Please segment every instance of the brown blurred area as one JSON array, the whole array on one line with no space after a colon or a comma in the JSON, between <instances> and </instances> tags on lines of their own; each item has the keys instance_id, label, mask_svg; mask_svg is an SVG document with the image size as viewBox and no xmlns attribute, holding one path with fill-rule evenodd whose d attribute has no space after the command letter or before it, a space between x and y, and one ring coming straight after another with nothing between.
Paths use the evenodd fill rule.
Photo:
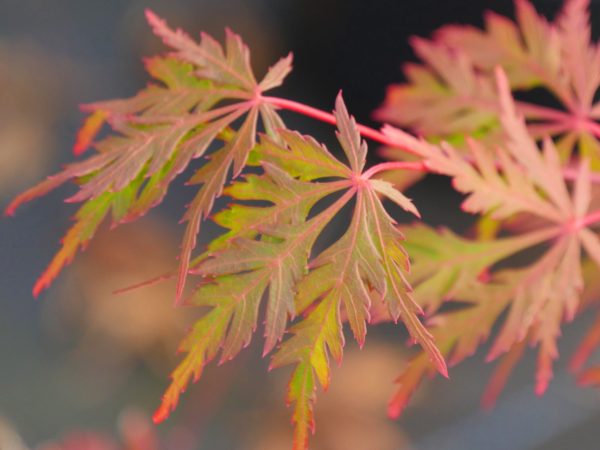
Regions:
<instances>
[{"instance_id":1,"label":"brown blurred area","mask_svg":"<svg viewBox=\"0 0 600 450\"><path fill-rule=\"evenodd\" d=\"M73 61L67 58L46 53L43 48L33 40L21 39L0 39L0 84L2 91L0 98L0 194L14 192L18 189L23 189L46 175L58 151L58 139L55 132L57 124L72 112L66 109L66 105L74 100L68 86L75 84L83 76L82 69Z\"/></svg>"},{"instance_id":2,"label":"brown blurred area","mask_svg":"<svg viewBox=\"0 0 600 450\"><path fill-rule=\"evenodd\" d=\"M390 450L411 450L408 439L398 426L387 418L386 409L394 374L399 372L402 366L403 353L401 348L377 339L367 344L362 351L352 344L345 353L343 364L333 370L330 388L325 393L321 390L317 391L316 433L311 442L315 449L340 450L362 450L367 449ZM291 429L289 415L290 411L285 411L273 404L272 410L282 410L280 415L268 415L261 421L264 425L255 430L249 450L276 450L289 447L290 433ZM287 380L282 377L280 381L281 387L280 391L285 388L283 384ZM277 403L282 398L275 398Z\"/></svg>"},{"instance_id":3,"label":"brown blurred area","mask_svg":"<svg viewBox=\"0 0 600 450\"><path fill-rule=\"evenodd\" d=\"M174 308L170 300L173 296L174 284L168 281L118 294L114 291L171 271L177 254L178 243L175 238L176 234L168 225L157 219L146 219L140 224L128 224L111 230L104 226L65 277L57 301L45 304L45 317L53 336L73 342L74 334L76 343L72 356L81 364L85 364L92 354L96 364L109 366L114 369L127 367L132 361L142 361L163 376L175 362L174 352L182 335L181 331L189 327L198 313L188 308Z\"/></svg>"}]
</instances>

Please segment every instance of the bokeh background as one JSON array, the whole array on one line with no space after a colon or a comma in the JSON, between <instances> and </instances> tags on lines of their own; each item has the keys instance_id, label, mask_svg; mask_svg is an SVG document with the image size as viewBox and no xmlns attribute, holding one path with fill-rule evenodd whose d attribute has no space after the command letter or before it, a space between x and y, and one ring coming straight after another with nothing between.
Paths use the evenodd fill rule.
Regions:
<instances>
[{"instance_id":1,"label":"bokeh background","mask_svg":"<svg viewBox=\"0 0 600 450\"><path fill-rule=\"evenodd\" d=\"M182 227L176 224L192 192L180 184L170 191L165 204L138 223L102 232L50 290L34 301L29 290L53 254L75 208L60 201L70 190L69 186L22 209L15 219L0 219L0 450L117 450L277 450L291 447L290 415L283 402L288 370L266 373L267 363L260 359L260 338L231 364L208 368L201 381L189 389L175 415L163 425L154 428L149 418L176 363L175 347L197 312L172 308L173 286L168 283L117 297L111 291L173 268ZM382 102L387 84L401 80L400 63L415 59L406 40L412 35L428 36L438 26L451 22L481 25L486 8L512 16L512 1L292 0L181 0L159 1L123 0L0 0L0 204L4 205L15 194L70 161L73 138L82 117L77 104L132 95L148 81L140 59L163 50L144 22L143 8L150 7L173 24L195 34L202 29L222 38L225 25L241 33L251 48L257 74L292 49L296 67L279 94L330 111L337 92L342 89L350 110L362 123L374 125L369 114ZM451 381L437 379L423 387L399 422L389 422L384 413L394 378L410 356L403 346L407 335L399 326L373 328L362 352L348 339L344 365L334 371L331 391L318 397L317 432L312 448L320 450L443 450L599 449L600 393L576 387L563 358L557 363L556 377L547 394L539 400L533 393L534 354L529 354L517 370L494 411L484 412L479 407L479 397L491 372L480 354L451 371ZM470 221L459 213L459 200L445 180L436 179L411 192L428 222L463 229ZM286 114L288 125L332 143L331 127ZM590 321L584 318L565 328L560 351L568 356ZM536 0L534 6L551 17L561 5L558 0ZM592 2L592 20L600 30L600 3Z\"/></svg>"}]
</instances>

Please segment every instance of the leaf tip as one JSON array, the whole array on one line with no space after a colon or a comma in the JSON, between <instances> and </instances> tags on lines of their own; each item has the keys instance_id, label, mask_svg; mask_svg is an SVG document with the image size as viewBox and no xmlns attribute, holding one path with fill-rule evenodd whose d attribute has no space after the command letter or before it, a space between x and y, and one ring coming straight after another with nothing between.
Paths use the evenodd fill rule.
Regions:
<instances>
[{"instance_id":1,"label":"leaf tip","mask_svg":"<svg viewBox=\"0 0 600 450\"><path fill-rule=\"evenodd\" d=\"M274 342L273 344L270 340L267 340L263 349L261 356L263 358L267 356L270 353L274 346ZM272 369L271 364L269 367L269 371Z\"/></svg>"},{"instance_id":2,"label":"leaf tip","mask_svg":"<svg viewBox=\"0 0 600 450\"><path fill-rule=\"evenodd\" d=\"M536 383L534 390L536 396L540 397L544 395L549 385L548 380L543 379L545 380L538 380Z\"/></svg>"},{"instance_id":3,"label":"leaf tip","mask_svg":"<svg viewBox=\"0 0 600 450\"><path fill-rule=\"evenodd\" d=\"M18 205L15 198L4 210L2 214L6 217L14 217L15 215L16 210L18 207Z\"/></svg>"},{"instance_id":4,"label":"leaf tip","mask_svg":"<svg viewBox=\"0 0 600 450\"><path fill-rule=\"evenodd\" d=\"M159 17L153 10L149 8L145 8L144 12L147 22L153 27L162 24L163 21Z\"/></svg>"},{"instance_id":5,"label":"leaf tip","mask_svg":"<svg viewBox=\"0 0 600 450\"><path fill-rule=\"evenodd\" d=\"M32 293L33 297L37 299L43 290L47 288L49 286L50 282L48 278L44 273L35 283L33 288L32 289Z\"/></svg>"},{"instance_id":6,"label":"leaf tip","mask_svg":"<svg viewBox=\"0 0 600 450\"><path fill-rule=\"evenodd\" d=\"M95 110L85 120L82 126L77 133L76 141L73 147L73 155L78 156L85 152L91 145L93 140L97 135L108 117L106 112L102 110Z\"/></svg>"},{"instance_id":7,"label":"leaf tip","mask_svg":"<svg viewBox=\"0 0 600 450\"><path fill-rule=\"evenodd\" d=\"M153 423L157 425L163 422L169 417L171 410L171 408L163 402L157 409L152 416L152 419Z\"/></svg>"},{"instance_id":8,"label":"leaf tip","mask_svg":"<svg viewBox=\"0 0 600 450\"><path fill-rule=\"evenodd\" d=\"M394 398L388 405L387 410L387 414L390 419L395 420L400 417L408 402L408 398L404 397L400 399Z\"/></svg>"},{"instance_id":9,"label":"leaf tip","mask_svg":"<svg viewBox=\"0 0 600 450\"><path fill-rule=\"evenodd\" d=\"M438 371L444 378L449 379L449 374L446 362L442 357L440 360L436 361L436 367Z\"/></svg>"}]
</instances>

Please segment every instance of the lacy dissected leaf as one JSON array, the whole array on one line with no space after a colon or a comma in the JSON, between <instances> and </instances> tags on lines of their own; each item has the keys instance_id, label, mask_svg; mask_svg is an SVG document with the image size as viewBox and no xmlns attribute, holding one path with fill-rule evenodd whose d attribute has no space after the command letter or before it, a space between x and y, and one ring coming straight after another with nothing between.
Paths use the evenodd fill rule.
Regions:
<instances>
[{"instance_id":1,"label":"lacy dissected leaf","mask_svg":"<svg viewBox=\"0 0 600 450\"><path fill-rule=\"evenodd\" d=\"M567 187L562 176L562 166L556 149L551 139L545 139L542 153L533 138L529 135L523 119L517 113L503 72L499 69L496 74L501 108L500 117L505 137L504 146L491 150L474 140L468 140L469 158L465 158L463 154L447 143L435 145L417 139L402 131L388 126L384 131L396 141L417 150L423 157L427 166L434 171L452 177L454 187L460 192L467 194L467 198L462 205L464 210L471 213L490 213L494 219L505 219L517 213L530 213L551 222L562 224L572 217L572 207Z\"/></svg>"},{"instance_id":2,"label":"lacy dissected leaf","mask_svg":"<svg viewBox=\"0 0 600 450\"><path fill-rule=\"evenodd\" d=\"M411 258L411 269L409 280L414 289L413 296L417 302L431 314L438 310L444 300L456 299L458 293L467 292L470 286L489 275L488 271L495 265L516 253L545 241L555 235L554 229L544 229L517 236L487 241L470 240L458 236L448 229L436 230L420 223L404 229L406 240L405 247Z\"/></svg>"},{"instance_id":3,"label":"lacy dissected leaf","mask_svg":"<svg viewBox=\"0 0 600 450\"><path fill-rule=\"evenodd\" d=\"M191 270L205 280L193 296L193 304L212 307L209 313L200 320L181 348L188 353L184 361L173 374L173 382L164 397L156 418L163 419L175 406L181 392L191 379L197 379L206 363L221 349L221 360L231 359L249 341L256 327L261 299L266 296L265 339L264 353L269 353L283 336L289 320L301 313L301 318L289 329L294 335L284 342L273 358L272 367L295 364L287 399L295 404L293 418L296 425L295 444L298 449L306 448L308 435L313 423L313 406L317 381L325 388L329 382L329 355L341 361L343 344L342 317L346 317L360 345L364 342L372 294L384 302L394 320L401 319L441 372L445 373L445 364L430 335L418 318L420 309L410 296L405 274L408 269L408 258L400 243L402 237L394 221L384 209L378 194L382 194L408 211L418 214L410 200L386 182L363 175L367 148L361 141L354 120L348 114L342 100L339 96L334 113L338 124L338 139L349 163L349 167L339 161L323 146L312 139L290 131L280 130L279 142L265 136L254 150L253 159L261 163L265 173L248 176L233 183L225 192L237 202L215 215L214 220L229 231L212 243L207 253L195 262ZM352 218L342 237L311 259L315 242L325 228L354 199ZM329 206L316 208L324 200Z\"/></svg>"},{"instance_id":4,"label":"lacy dissected leaf","mask_svg":"<svg viewBox=\"0 0 600 450\"><path fill-rule=\"evenodd\" d=\"M493 82L490 78L478 72L466 56L459 50L451 49L442 42L434 42L414 37L411 42L415 51L425 65L410 63L404 65L404 72L408 80L406 84L389 86L385 102L375 113L376 119L409 128L424 136L434 138L442 137L449 141L460 139L465 135L479 137L486 134L490 128L497 128L496 103L496 95Z\"/></svg>"},{"instance_id":5,"label":"lacy dissected leaf","mask_svg":"<svg viewBox=\"0 0 600 450\"><path fill-rule=\"evenodd\" d=\"M552 362L559 356L556 345L562 321L572 319L573 310L577 307L582 285L577 239L572 237L553 245L539 261L524 269L507 269L493 274L488 282L482 283L470 278L462 284L454 285L453 299L465 302L469 305L457 311L437 314L428 322L438 346L451 367L473 354L489 336L494 325L507 308L508 314L487 355L487 361L503 356L483 396L482 403L489 408L495 401L515 365L522 356L526 344L539 347L535 391L539 395L545 391L552 376ZM399 416L426 375L433 373L431 365L425 354L421 353L412 359L397 381L399 386L390 403L388 412L393 417ZM419 299L418 286L414 296Z\"/></svg>"},{"instance_id":6,"label":"lacy dissected leaf","mask_svg":"<svg viewBox=\"0 0 600 450\"><path fill-rule=\"evenodd\" d=\"M596 121L599 117L600 105L594 102L594 96L600 84L600 51L597 44L592 43L588 9L590 0L567 0L561 12L552 24L540 16L527 0L515 0L516 23L505 17L490 12L485 15L485 31L471 26L449 25L437 31L433 40L413 39L413 47L424 64L410 64L406 66L407 83L390 87L384 104L377 112L379 119L403 126L410 127L430 138L451 140L469 135L492 142L500 142L499 123L495 116L498 109L492 81L495 67L502 67L507 75L511 88L516 91L538 88L547 89L562 105L561 109L519 101L518 108L528 121L530 133L537 138L549 135L561 135L558 146L564 159L568 158L576 144L581 154L590 159L593 168L598 169L600 158L598 138L600 129Z\"/></svg>"},{"instance_id":7,"label":"lacy dissected leaf","mask_svg":"<svg viewBox=\"0 0 600 450\"><path fill-rule=\"evenodd\" d=\"M409 229L410 242L407 246L413 260L413 271L410 281L416 287L415 297L421 304L434 309L445 299L467 300L474 303L501 296L503 305L488 322L476 321L479 332L486 336L502 310L509 310L488 355L489 361L507 353L486 395L486 403L492 402L522 351L523 340L539 348L536 381L536 393L543 394L552 376L552 365L558 354L556 343L563 321L573 319L580 306L581 293L584 287L581 264L584 251L597 265L600 246L599 236L588 227L595 219L589 220L591 197L591 175L588 161L582 160L573 188L569 189L561 174L562 169L558 152L550 139L545 140L541 151L528 133L523 117L519 116L511 99L507 80L499 69L497 77L500 106L500 119L506 139L504 147L497 148L493 154L475 141L470 142L470 158L466 159L448 144L437 146L413 138L397 130L388 129L387 133L419 150L429 167L452 177L457 190L468 195L462 207L468 212L489 214L499 221L523 212L544 219L525 233L488 242L475 242L459 239L449 233L439 234L422 226ZM416 359L400 378L401 388L392 403L392 412L399 412L428 369L428 363ZM545 253L527 267L519 269L489 270L495 264L517 252L545 242ZM446 325L444 321L434 336L446 358L454 342L460 341L469 330L457 331L458 324ZM434 317L434 322L440 317L461 320L462 316L470 314L469 309L456 313L449 313ZM477 289L472 288L482 270L487 270L485 283L479 283ZM467 353L459 352L450 361L460 360Z\"/></svg>"},{"instance_id":8,"label":"lacy dissected leaf","mask_svg":"<svg viewBox=\"0 0 600 450\"><path fill-rule=\"evenodd\" d=\"M573 355L570 361L570 369L575 372L581 371L587 361L600 344L600 315L598 315L592 326L589 329L577 350Z\"/></svg>"},{"instance_id":9,"label":"lacy dissected leaf","mask_svg":"<svg viewBox=\"0 0 600 450\"><path fill-rule=\"evenodd\" d=\"M62 171L17 197L5 211L11 215L20 204L44 194L70 180L78 181L79 191L68 200L78 202L94 200L107 193L126 192L130 194L127 203L120 202L117 222L134 220L162 201L171 182L196 158L203 158L205 163L190 180L190 184L200 186L184 217L187 223L180 259L178 297L182 294L191 255L202 220L209 215L216 197L220 196L229 176L238 177L245 165L250 151L255 145L259 115L266 131L275 138L275 131L284 126L273 106L260 100L260 94L265 90L279 86L291 68L291 56L282 59L272 67L261 82L257 82L251 69L248 49L237 35L227 29L224 47L208 35L203 34L198 44L181 30L174 31L149 10L146 15L154 31L173 51L170 55L150 58L146 62L147 71L157 81L130 99L107 101L86 105L84 109L91 113L80 130L74 150L77 155L94 145L96 152L86 160L69 165ZM114 133L94 144L93 141L106 122ZM59 265L54 265L55 269L42 276L45 286L58 274ZM222 146L207 156L206 152L213 142L223 141ZM79 218L83 221L93 221L95 216Z\"/></svg>"},{"instance_id":10,"label":"lacy dissected leaf","mask_svg":"<svg viewBox=\"0 0 600 450\"><path fill-rule=\"evenodd\" d=\"M451 366L474 352L480 342L487 336L503 310L508 308L508 314L492 344L487 359L491 361L504 354L504 356L483 398L484 405L490 406L495 400L515 364L522 355L525 342L538 347L538 367L536 377L536 393L543 394L552 378L552 365L558 354L556 343L559 336L562 322L572 320L580 305L580 298L584 286L581 265L583 248L598 265L597 252L598 236L586 228L574 228L558 236L550 229L530 232L524 235L488 242L463 243L460 256L456 256L450 251L446 256L436 248L434 231L417 229L423 238L428 234L435 244L420 246L406 245L413 258L413 278L409 279L416 287L414 295L418 302L441 301L445 292L451 292L451 299L465 301L472 304L469 308L455 312L437 314L430 322L436 325L433 332L437 344ZM525 268L504 270L488 273L486 283L477 283L475 268L480 269L484 262L494 260L495 249L501 251L503 242L507 243L504 256L548 239L553 235L556 239L539 259ZM390 414L398 416L425 375L431 371L425 355L418 355L398 379L400 386L390 405ZM598 343L598 332L593 328L572 364L578 369ZM438 278L434 275L419 284L419 277L430 269L422 267L432 260L434 269L447 272ZM576 199L585 198L582 185L590 182L584 173L583 180L574 192L574 204L584 205ZM484 249L488 243L490 255L478 253L477 249ZM410 228L406 234L411 239L419 239ZM451 250L453 239L444 238ZM472 339L472 333L478 333L479 339ZM482 310L487 312L485 317L478 316ZM453 259L458 262L457 266L451 265ZM477 326L460 325L469 322ZM436 264L436 256L442 260ZM448 353L455 347L454 354Z\"/></svg>"}]
</instances>

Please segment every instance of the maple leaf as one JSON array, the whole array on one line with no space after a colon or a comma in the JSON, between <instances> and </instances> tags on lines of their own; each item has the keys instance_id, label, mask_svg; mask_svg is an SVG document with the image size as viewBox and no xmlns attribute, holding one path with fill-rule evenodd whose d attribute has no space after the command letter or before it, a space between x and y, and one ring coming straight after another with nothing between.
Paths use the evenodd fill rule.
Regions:
<instances>
[{"instance_id":1,"label":"maple leaf","mask_svg":"<svg viewBox=\"0 0 600 450\"><path fill-rule=\"evenodd\" d=\"M463 135L479 137L497 125L496 106L496 98L493 82L485 75L477 71L471 62L461 50L452 49L442 43L431 42L420 38L412 38L411 43L416 53L426 65L408 63L404 65L404 73L408 80L406 84L389 86L387 92L385 103L373 113L378 120L410 128L419 134L432 138L441 137L450 141L458 139Z\"/></svg>"},{"instance_id":2,"label":"maple leaf","mask_svg":"<svg viewBox=\"0 0 600 450\"><path fill-rule=\"evenodd\" d=\"M544 139L542 155L535 141L528 132L525 122L516 109L503 71L499 68L496 72L497 86L499 94L500 118L505 136L504 146L497 146L494 152L490 151L479 142L473 139L468 139L469 160L452 146L446 143L434 145L418 139L398 129L386 125L383 131L397 142L414 149L423 157L428 168L436 172L452 177L454 187L460 192L467 194L467 198L462 205L463 210L472 213L490 213L493 219L505 219L517 213L527 212L551 222L562 224L572 218L572 206L567 187L562 176L562 165L552 140Z\"/></svg>"},{"instance_id":3,"label":"maple leaf","mask_svg":"<svg viewBox=\"0 0 600 450\"><path fill-rule=\"evenodd\" d=\"M536 392L539 396L544 392L552 376L552 362L558 356L556 341L560 335L561 322L576 308L582 286L579 272L580 264L576 238L562 238L562 243L554 244L540 260L525 269L505 269L492 274L491 280L481 284L474 276L453 280L448 283L453 293L451 300L459 300L462 304L460 310L436 314L428 322L437 345L451 367L475 353L480 344L487 340L493 327L500 319L502 313L508 308L509 312L487 356L488 361L503 356L482 398L483 406L490 407L495 401L515 365L521 357L527 343L539 346ZM391 417L398 417L425 376L433 374L432 366L423 352L413 358L397 380L398 388L389 405L388 412ZM477 241L463 247L468 254L481 247ZM588 339L586 351L592 350L597 332ZM421 299L418 281L414 294L417 301ZM528 236L504 238L517 244L518 240ZM530 244L544 236L532 234ZM440 284L434 278L426 281L436 287ZM493 242L499 248L503 244L501 240ZM483 254L478 258L481 262L488 256ZM425 292L430 295L436 289L430 289ZM420 257L413 250L410 255ZM421 255L424 263L426 251Z\"/></svg>"},{"instance_id":4,"label":"maple leaf","mask_svg":"<svg viewBox=\"0 0 600 450\"><path fill-rule=\"evenodd\" d=\"M183 219L187 224L182 244L177 291L177 299L182 295L191 256L202 221L210 214L215 198L220 196L229 176L237 177L245 166L250 150L256 145L256 132L259 115L267 132L275 137L275 130L285 126L272 105L261 101L262 92L279 86L291 69L291 55L278 61L267 73L261 82L257 82L251 69L248 49L237 35L227 29L225 47L204 33L199 44L180 30L173 31L151 11L147 11L147 18L154 31L173 51L169 56L149 58L146 62L147 71L160 84L152 84L130 99L100 102L84 106L90 114L79 132L74 152L81 155L92 143L98 152L83 161L71 164L61 172L16 197L5 212L12 215L19 205L49 192L69 180L77 180L80 190L67 201L95 204L95 199L107 193L122 193L115 197L115 223L134 220L162 201L170 184L194 159L203 158L205 163L194 175L188 183L200 186ZM80 247L91 238L93 232L82 235L74 228L81 226L77 224L65 237L62 249L35 287L47 286ZM89 206L78 212L78 222L98 223L102 218ZM94 144L94 139L106 122L115 133ZM222 140L223 146L207 156L211 143ZM231 127L241 120L241 124L235 132Z\"/></svg>"},{"instance_id":5,"label":"maple leaf","mask_svg":"<svg viewBox=\"0 0 600 450\"><path fill-rule=\"evenodd\" d=\"M433 332L442 353L454 364L473 352L479 342L487 336L502 311L507 307L509 312L488 354L488 361L507 353L484 398L486 404L491 404L522 351L523 341L539 346L535 393L543 394L552 376L552 362L559 356L556 345L562 322L573 319L580 306L580 298L584 286L581 265L583 250L598 265L600 261L600 238L588 227L594 223L595 212L588 216L591 200L591 175L588 161L583 159L571 193L561 175L562 168L558 152L550 139L545 139L541 152L512 101L508 80L500 68L496 72L501 122L506 139L504 147L498 147L493 154L474 140L469 141L471 159L467 160L447 143L437 146L416 139L398 130L389 128L385 131L400 142L409 143L424 156L428 167L452 177L455 189L468 195L462 206L468 212L489 214L497 220L505 220L518 213L527 213L542 219L540 226L523 234L488 242L473 242L460 239L448 232L438 234L422 226L407 230L407 234L415 244L407 246L413 259L412 285L416 286L414 296L419 303L435 310L445 298L466 301L475 305L456 313L441 314L430 319L439 326ZM429 368L426 359L419 355L399 378L400 387L390 406L390 413L395 416L399 414ZM545 254L526 268L493 270L487 274L488 283L477 283L478 274L519 251L542 243L547 246ZM478 340L471 339L471 328L458 325L455 321L474 320L470 315L478 315L481 308L491 308L494 314L477 320ZM468 352L463 349L466 338ZM453 356L449 352L456 347Z\"/></svg>"},{"instance_id":6,"label":"maple leaf","mask_svg":"<svg viewBox=\"0 0 600 450\"><path fill-rule=\"evenodd\" d=\"M528 121L529 132L538 139L548 135L561 137L557 145L564 160L568 160L576 144L581 155L589 159L594 169L600 168L600 128L597 121L600 117L600 104L593 100L600 83L600 49L591 39L588 8L590 0L568 0L554 22L550 23L536 12L534 7L527 0L515 0L516 23L491 11L485 15L485 31L471 26L448 25L438 30L432 41L416 38L411 43L424 64L410 64L405 67L408 83L390 86L385 102L376 114L379 119L411 128L431 139L442 138L457 143L467 135L495 143L501 142L500 124L497 118L499 109L493 87L493 76L496 66L502 67L506 72L511 88L516 91L538 88L547 89L562 105L562 110L521 101L516 105Z\"/></svg>"},{"instance_id":7,"label":"maple leaf","mask_svg":"<svg viewBox=\"0 0 600 450\"><path fill-rule=\"evenodd\" d=\"M338 96L334 113L338 126L338 139L349 163L345 165L332 156L326 148L311 138L286 130L279 131L279 142L265 136L254 150L253 158L261 163L264 174L250 175L226 188L227 195L239 201L268 202L268 207L236 203L215 215L215 222L230 230L209 247L208 253L193 264L191 272L202 276L205 280L193 296L193 304L212 306L211 311L199 321L182 346L187 356L172 376L173 380L156 415L157 420L163 420L177 404L179 396L191 379L197 379L206 363L215 357L220 348L222 361L230 359L249 342L257 324L259 305L265 292L267 298L264 354L269 353L283 336L288 320L301 313L305 314L290 330L294 335L284 342L273 358L271 367L295 364L287 399L295 404L293 420L296 425L295 448L304 448L313 422L313 406L317 381L326 389L329 382L328 354L341 361L344 340L342 330L342 314L346 317L360 345L364 342L371 295L375 295L385 303L392 318L401 318L415 341L419 342L439 370L445 374L445 364L430 335L417 317L422 311L409 295L410 289L404 274L408 269L408 258L400 244L402 237L394 221L385 210L377 194L383 195L409 212L418 213L412 202L388 183L371 178L364 170L367 147L361 140L354 120L348 114L342 98ZM311 260L315 242L325 228L353 198L354 204L352 219L343 236ZM313 206L332 195L328 206L312 215Z\"/></svg>"},{"instance_id":8,"label":"maple leaf","mask_svg":"<svg viewBox=\"0 0 600 450\"><path fill-rule=\"evenodd\" d=\"M575 372L579 372L583 367L593 352L600 344L600 316L599 314L591 327L577 350L573 355L570 362L570 369Z\"/></svg>"}]
</instances>

